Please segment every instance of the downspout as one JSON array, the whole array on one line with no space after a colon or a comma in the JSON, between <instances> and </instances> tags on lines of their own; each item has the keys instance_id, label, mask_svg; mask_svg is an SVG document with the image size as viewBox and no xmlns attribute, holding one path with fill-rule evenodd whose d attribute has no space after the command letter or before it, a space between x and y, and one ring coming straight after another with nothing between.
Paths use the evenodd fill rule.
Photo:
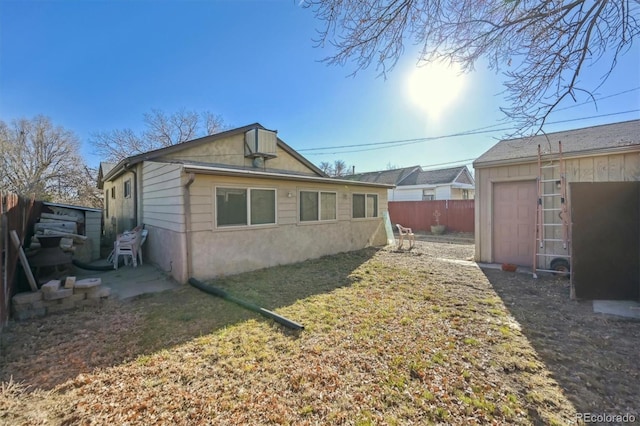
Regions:
<instances>
[{"instance_id":1,"label":"downspout","mask_svg":"<svg viewBox=\"0 0 640 426\"><path fill-rule=\"evenodd\" d=\"M133 174L133 188L135 188L135 196L133 196L134 208L134 215L135 223L134 227L138 225L138 195L137 176L137 172L134 168L130 168L130 166L125 164L124 169L124 170Z\"/></svg>"},{"instance_id":2,"label":"downspout","mask_svg":"<svg viewBox=\"0 0 640 426\"><path fill-rule=\"evenodd\" d=\"M185 234L184 239L186 254L187 279L191 277L192 273L192 260L190 255L191 239L191 215L190 192L190 188L191 184L195 181L195 173L189 173L187 181L184 186L185 189L183 193L184 200L185 218Z\"/></svg>"}]
</instances>

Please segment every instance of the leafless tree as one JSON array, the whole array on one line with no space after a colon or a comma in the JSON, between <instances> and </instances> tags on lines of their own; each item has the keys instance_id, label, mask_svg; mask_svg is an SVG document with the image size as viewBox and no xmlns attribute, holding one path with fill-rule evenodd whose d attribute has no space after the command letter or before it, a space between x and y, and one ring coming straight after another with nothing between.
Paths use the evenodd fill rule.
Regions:
<instances>
[{"instance_id":1,"label":"leafless tree","mask_svg":"<svg viewBox=\"0 0 640 426\"><path fill-rule=\"evenodd\" d=\"M54 126L48 117L37 116L32 119L17 119L8 124L0 120L0 189L34 197L39 200L94 206L99 205L95 199L99 196L95 187L95 177L88 174L86 166L79 153L79 141L74 133L59 126Z\"/></svg>"},{"instance_id":2,"label":"leafless tree","mask_svg":"<svg viewBox=\"0 0 640 426\"><path fill-rule=\"evenodd\" d=\"M323 172L332 177L339 177L348 175L350 173L350 169L347 165L345 161L341 160L336 160L332 163L324 161L319 164L319 167Z\"/></svg>"},{"instance_id":3,"label":"leafless tree","mask_svg":"<svg viewBox=\"0 0 640 426\"><path fill-rule=\"evenodd\" d=\"M331 43L336 52L324 60L330 64L342 65L352 61L355 65L355 73L372 65L383 75L393 68L404 51L405 42L411 41L420 47L419 62L445 61L458 63L466 71L470 71L481 57L488 59L490 68L498 72L505 70L506 99L509 106L502 109L506 116L520 124L522 129L541 129L549 113L565 98L576 98L580 91L591 97L597 87L583 87L580 80L589 65L601 60L606 61L607 69L599 84L604 82L616 65L619 57L628 51L639 32L638 17L640 1L634 0L305 0L305 4L323 24L317 42L320 47Z\"/></svg>"},{"instance_id":4,"label":"leafless tree","mask_svg":"<svg viewBox=\"0 0 640 426\"><path fill-rule=\"evenodd\" d=\"M129 129L119 129L108 131L97 132L91 135L90 143L95 147L97 153L103 161L116 163L126 157L173 145L218 132L224 129L223 119L219 116L207 111L200 113L194 111L182 110L169 115L159 109L154 109L144 115L144 121L145 130L139 133Z\"/></svg>"}]
</instances>

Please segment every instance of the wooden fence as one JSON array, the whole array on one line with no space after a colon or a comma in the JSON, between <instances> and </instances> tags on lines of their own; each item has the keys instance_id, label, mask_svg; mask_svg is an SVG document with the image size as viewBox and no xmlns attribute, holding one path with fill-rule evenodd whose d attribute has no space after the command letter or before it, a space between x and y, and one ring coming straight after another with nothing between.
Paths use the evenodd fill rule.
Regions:
<instances>
[{"instance_id":1,"label":"wooden fence","mask_svg":"<svg viewBox=\"0 0 640 426\"><path fill-rule=\"evenodd\" d=\"M42 203L10 193L0 191L0 213L1 217L0 230L0 244L2 255L2 275L0 279L0 332L8 322L10 311L10 303L11 299L18 289L18 251L11 242L9 231L14 229L23 243L26 237L30 237L29 231L33 229L33 225L40 213Z\"/></svg>"},{"instance_id":2,"label":"wooden fence","mask_svg":"<svg viewBox=\"0 0 640 426\"><path fill-rule=\"evenodd\" d=\"M440 213L439 218L439 223L446 226L447 232L474 232L474 224L475 200L436 200L434 201L390 201L388 204L390 219L393 225L398 224L411 228L415 231L431 232L431 225L436 225L436 218L434 214L437 210Z\"/></svg>"}]
</instances>

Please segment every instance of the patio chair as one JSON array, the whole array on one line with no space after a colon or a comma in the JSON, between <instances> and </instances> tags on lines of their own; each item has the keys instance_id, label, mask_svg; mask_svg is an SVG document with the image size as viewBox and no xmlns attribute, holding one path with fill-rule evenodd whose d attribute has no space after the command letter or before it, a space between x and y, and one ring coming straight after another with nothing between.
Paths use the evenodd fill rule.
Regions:
<instances>
[{"instance_id":1,"label":"patio chair","mask_svg":"<svg viewBox=\"0 0 640 426\"><path fill-rule=\"evenodd\" d=\"M409 249L413 248L415 244L415 236L411 228L404 227L400 224L396 224L399 234L399 240L398 244L397 249L401 249L403 245L405 236L408 238L409 244Z\"/></svg>"},{"instance_id":2,"label":"patio chair","mask_svg":"<svg viewBox=\"0 0 640 426\"><path fill-rule=\"evenodd\" d=\"M118 269L119 260L120 256L124 256L125 265L128 265L131 258L132 267L137 267L139 261L142 266L142 252L141 247L144 240L146 240L146 236L148 232L140 227L136 227L132 231L123 233L124 234L119 235L114 243L113 257L114 269Z\"/></svg>"}]
</instances>

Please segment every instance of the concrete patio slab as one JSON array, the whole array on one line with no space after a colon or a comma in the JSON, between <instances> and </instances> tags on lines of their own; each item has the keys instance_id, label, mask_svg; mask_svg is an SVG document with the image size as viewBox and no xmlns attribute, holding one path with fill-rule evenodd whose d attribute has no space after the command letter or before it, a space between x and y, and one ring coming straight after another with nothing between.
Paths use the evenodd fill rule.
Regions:
<instances>
[{"instance_id":1,"label":"concrete patio slab","mask_svg":"<svg viewBox=\"0 0 640 426\"><path fill-rule=\"evenodd\" d=\"M181 287L182 286L165 273L152 265L144 264L136 267L128 266L122 266L118 270L98 271L88 270L76 268L76 275L77 279L90 278L101 278L103 287L111 288L112 294L119 299L125 299L137 296L143 294L160 292ZM92 265L106 265L106 261L93 263Z\"/></svg>"},{"instance_id":2,"label":"concrete patio slab","mask_svg":"<svg viewBox=\"0 0 640 426\"><path fill-rule=\"evenodd\" d=\"M594 312L630 318L640 319L640 303L635 301L609 300L593 300L593 308Z\"/></svg>"}]
</instances>

